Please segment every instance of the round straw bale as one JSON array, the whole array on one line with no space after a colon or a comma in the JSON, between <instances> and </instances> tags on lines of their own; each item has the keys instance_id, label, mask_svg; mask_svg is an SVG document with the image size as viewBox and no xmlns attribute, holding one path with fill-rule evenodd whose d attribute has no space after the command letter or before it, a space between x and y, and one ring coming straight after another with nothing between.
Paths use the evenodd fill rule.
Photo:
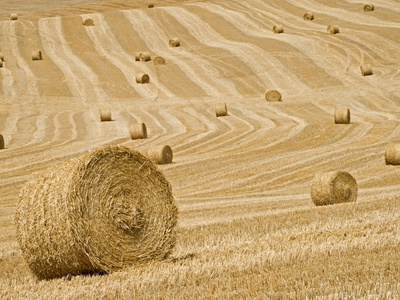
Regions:
<instances>
[{"instance_id":1,"label":"round straw bale","mask_svg":"<svg viewBox=\"0 0 400 300\"><path fill-rule=\"evenodd\" d=\"M227 115L227 108L226 103L220 103L216 105L215 109L216 117L225 116Z\"/></svg>"},{"instance_id":2,"label":"round straw bale","mask_svg":"<svg viewBox=\"0 0 400 300\"><path fill-rule=\"evenodd\" d=\"M165 64L165 59L163 57L159 56L158 56L154 58L153 61L154 65L161 65Z\"/></svg>"},{"instance_id":3,"label":"round straw bale","mask_svg":"<svg viewBox=\"0 0 400 300\"><path fill-rule=\"evenodd\" d=\"M94 26L94 21L91 19L86 19L83 21L83 25L86 26Z\"/></svg>"},{"instance_id":4,"label":"round straw bale","mask_svg":"<svg viewBox=\"0 0 400 300\"><path fill-rule=\"evenodd\" d=\"M3 66L3 62L4 61L0 60L0 68L4 67Z\"/></svg>"},{"instance_id":5,"label":"round straw bale","mask_svg":"<svg viewBox=\"0 0 400 300\"><path fill-rule=\"evenodd\" d=\"M18 15L16 13L13 13L9 14L9 20L12 20L13 21L18 19Z\"/></svg>"},{"instance_id":6,"label":"round straw bale","mask_svg":"<svg viewBox=\"0 0 400 300\"><path fill-rule=\"evenodd\" d=\"M4 62L4 55L1 51L0 54L0 60Z\"/></svg>"},{"instance_id":7,"label":"round straw bale","mask_svg":"<svg viewBox=\"0 0 400 300\"><path fill-rule=\"evenodd\" d=\"M40 50L35 50L37 51L32 51L32 59L33 61L38 60L42 60L42 54Z\"/></svg>"},{"instance_id":8,"label":"round straw bale","mask_svg":"<svg viewBox=\"0 0 400 300\"><path fill-rule=\"evenodd\" d=\"M265 95L265 99L270 102L272 102L281 101L282 97L279 91L275 90L268 90Z\"/></svg>"},{"instance_id":9,"label":"round straw bale","mask_svg":"<svg viewBox=\"0 0 400 300\"><path fill-rule=\"evenodd\" d=\"M147 156L148 156L150 160L157 164L167 164L172 163L173 155L171 147L167 145L162 145L164 146L159 146L154 148L147 151Z\"/></svg>"},{"instance_id":10,"label":"round straw bale","mask_svg":"<svg viewBox=\"0 0 400 300\"><path fill-rule=\"evenodd\" d=\"M340 203L351 202L355 202L357 198L357 194L358 190L356 181L351 174L343 171L332 171L334 172L329 172L318 174L313 179L311 186L311 197L314 204L318 206L323 205L328 205Z\"/></svg>"},{"instance_id":11,"label":"round straw bale","mask_svg":"<svg viewBox=\"0 0 400 300\"><path fill-rule=\"evenodd\" d=\"M180 42L179 38L175 37L169 40L169 46L172 47L178 47L180 46Z\"/></svg>"},{"instance_id":12,"label":"round straw bale","mask_svg":"<svg viewBox=\"0 0 400 300\"><path fill-rule=\"evenodd\" d=\"M135 61L140 61L140 56L142 52L136 52L135 55Z\"/></svg>"},{"instance_id":13,"label":"round straw bale","mask_svg":"<svg viewBox=\"0 0 400 300\"><path fill-rule=\"evenodd\" d=\"M0 134L0 149L4 149L5 146L4 139L3 135Z\"/></svg>"},{"instance_id":14,"label":"round straw bale","mask_svg":"<svg viewBox=\"0 0 400 300\"><path fill-rule=\"evenodd\" d=\"M107 108L105 109L100 109L100 118L101 122L108 121L112 121L112 118L111 109Z\"/></svg>"},{"instance_id":15,"label":"round straw bale","mask_svg":"<svg viewBox=\"0 0 400 300\"><path fill-rule=\"evenodd\" d=\"M284 31L284 29L282 25L277 25L273 26L273 33L278 34L283 33Z\"/></svg>"},{"instance_id":16,"label":"round straw bale","mask_svg":"<svg viewBox=\"0 0 400 300\"><path fill-rule=\"evenodd\" d=\"M173 197L170 184L154 163L141 154L126 147L114 146L105 146L67 162L36 174L20 191L15 217L18 241L24 257L33 273L41 279L48 279L67 275L86 274L101 272L106 273L148 262L167 258L176 244L177 207Z\"/></svg>"},{"instance_id":17,"label":"round straw bale","mask_svg":"<svg viewBox=\"0 0 400 300\"><path fill-rule=\"evenodd\" d=\"M148 83L149 83L150 79L149 75L147 74L138 74L136 77L136 82L139 83L143 83L141 84Z\"/></svg>"},{"instance_id":18,"label":"round straw bale","mask_svg":"<svg viewBox=\"0 0 400 300\"><path fill-rule=\"evenodd\" d=\"M327 32L330 34L335 34L339 33L339 27L336 25L329 25L327 28Z\"/></svg>"},{"instance_id":19,"label":"round straw bale","mask_svg":"<svg viewBox=\"0 0 400 300\"><path fill-rule=\"evenodd\" d=\"M303 15L303 19L306 20L313 20L314 18L314 14L311 12L307 12Z\"/></svg>"},{"instance_id":20,"label":"round straw bale","mask_svg":"<svg viewBox=\"0 0 400 300\"><path fill-rule=\"evenodd\" d=\"M334 118L335 124L350 124L350 110L346 107L338 107L336 108L335 109Z\"/></svg>"},{"instance_id":21,"label":"round straw bale","mask_svg":"<svg viewBox=\"0 0 400 300\"><path fill-rule=\"evenodd\" d=\"M368 76L373 74L371 65L369 64L362 64L360 67L361 72L362 76Z\"/></svg>"},{"instance_id":22,"label":"round straw bale","mask_svg":"<svg viewBox=\"0 0 400 300\"><path fill-rule=\"evenodd\" d=\"M391 142L387 144L385 152L385 163L388 165L400 165L400 143L396 142Z\"/></svg>"},{"instance_id":23,"label":"round straw bale","mask_svg":"<svg viewBox=\"0 0 400 300\"><path fill-rule=\"evenodd\" d=\"M145 123L138 123L131 125L130 131L130 135L132 140L137 139L143 139L147 138L147 129Z\"/></svg>"},{"instance_id":24,"label":"round straw bale","mask_svg":"<svg viewBox=\"0 0 400 300\"><path fill-rule=\"evenodd\" d=\"M139 60L144 62L152 60L151 59L151 54L148 52L142 52L141 54L140 52L139 59Z\"/></svg>"},{"instance_id":25,"label":"round straw bale","mask_svg":"<svg viewBox=\"0 0 400 300\"><path fill-rule=\"evenodd\" d=\"M364 11L366 12L370 12L374 10L374 5L370 3L371 4L368 4L364 5Z\"/></svg>"},{"instance_id":26,"label":"round straw bale","mask_svg":"<svg viewBox=\"0 0 400 300\"><path fill-rule=\"evenodd\" d=\"M148 8L153 8L154 6L153 2L148 2Z\"/></svg>"}]
</instances>

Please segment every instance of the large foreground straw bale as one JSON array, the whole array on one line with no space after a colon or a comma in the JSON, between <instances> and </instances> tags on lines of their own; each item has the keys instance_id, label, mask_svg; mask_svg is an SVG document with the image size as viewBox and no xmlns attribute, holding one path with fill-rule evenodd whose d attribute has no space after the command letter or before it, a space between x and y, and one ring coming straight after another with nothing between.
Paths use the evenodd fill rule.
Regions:
<instances>
[{"instance_id":1,"label":"large foreground straw bale","mask_svg":"<svg viewBox=\"0 0 400 300\"><path fill-rule=\"evenodd\" d=\"M130 128L130 135L132 140L137 139L143 139L147 138L147 129L145 123L135 123L137 124L132 124Z\"/></svg>"},{"instance_id":2,"label":"large foreground straw bale","mask_svg":"<svg viewBox=\"0 0 400 300\"><path fill-rule=\"evenodd\" d=\"M366 12L370 12L374 10L374 5L370 3L371 4L368 4L364 5L364 11Z\"/></svg>"},{"instance_id":3,"label":"large foreground straw bale","mask_svg":"<svg viewBox=\"0 0 400 300\"><path fill-rule=\"evenodd\" d=\"M388 165L400 165L400 143L396 142L389 142L391 143L387 144L385 152L385 163Z\"/></svg>"},{"instance_id":4,"label":"large foreground straw bale","mask_svg":"<svg viewBox=\"0 0 400 300\"><path fill-rule=\"evenodd\" d=\"M272 102L281 101L282 99L282 97L279 91L275 90L268 90L265 95L266 102L267 101Z\"/></svg>"},{"instance_id":5,"label":"large foreground straw bale","mask_svg":"<svg viewBox=\"0 0 400 300\"><path fill-rule=\"evenodd\" d=\"M343 171L332 171L334 172L329 172L318 174L313 179L311 186L311 197L314 204L318 206L323 205L328 205L340 203L351 202L356 202L358 190L356 181L351 174Z\"/></svg>"},{"instance_id":6,"label":"large foreground straw bale","mask_svg":"<svg viewBox=\"0 0 400 300\"><path fill-rule=\"evenodd\" d=\"M335 107L334 120L335 124L350 124L350 119L351 119L350 115L350 111L349 108L345 107L337 107L336 109Z\"/></svg>"},{"instance_id":7,"label":"large foreground straw bale","mask_svg":"<svg viewBox=\"0 0 400 300\"><path fill-rule=\"evenodd\" d=\"M148 156L150 160L157 164L167 164L172 163L173 157L173 153L171 147L167 145L162 145L164 146L158 146L154 148L147 151L147 156Z\"/></svg>"},{"instance_id":8,"label":"large foreground straw bale","mask_svg":"<svg viewBox=\"0 0 400 300\"><path fill-rule=\"evenodd\" d=\"M33 273L42 279L46 279L68 275L102 272L108 273L123 268L165 258L171 253L176 242L177 209L172 193L170 184L154 164L149 159L137 152L125 147L113 146L105 146L78 158L36 174L21 190L15 216L18 241L24 257Z\"/></svg>"},{"instance_id":9,"label":"large foreground straw bale","mask_svg":"<svg viewBox=\"0 0 400 300\"><path fill-rule=\"evenodd\" d=\"M225 116L227 116L228 112L227 110L227 106L226 103L220 103L216 105L215 109L216 117Z\"/></svg>"},{"instance_id":10,"label":"large foreground straw bale","mask_svg":"<svg viewBox=\"0 0 400 300\"><path fill-rule=\"evenodd\" d=\"M327 28L327 32L330 34L335 34L339 33L339 27L336 25L329 25Z\"/></svg>"}]
</instances>

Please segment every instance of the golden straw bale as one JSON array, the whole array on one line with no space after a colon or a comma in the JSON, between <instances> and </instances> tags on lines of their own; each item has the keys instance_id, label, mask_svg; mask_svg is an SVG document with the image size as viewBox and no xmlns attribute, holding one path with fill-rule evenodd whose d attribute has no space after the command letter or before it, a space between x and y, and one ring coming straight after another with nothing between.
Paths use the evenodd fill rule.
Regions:
<instances>
[{"instance_id":1,"label":"golden straw bale","mask_svg":"<svg viewBox=\"0 0 400 300\"><path fill-rule=\"evenodd\" d=\"M144 62L152 60L151 59L151 54L148 52L142 52L141 54L140 52L139 59L139 60Z\"/></svg>"},{"instance_id":2,"label":"golden straw bale","mask_svg":"<svg viewBox=\"0 0 400 300\"><path fill-rule=\"evenodd\" d=\"M368 4L364 5L364 11L366 12L370 12L374 10L374 5L372 4Z\"/></svg>"},{"instance_id":3,"label":"golden straw bale","mask_svg":"<svg viewBox=\"0 0 400 300\"><path fill-rule=\"evenodd\" d=\"M35 50L37 51L32 51L31 56L32 54L32 59L33 61L38 60L42 60L42 54L40 50Z\"/></svg>"},{"instance_id":4,"label":"golden straw bale","mask_svg":"<svg viewBox=\"0 0 400 300\"><path fill-rule=\"evenodd\" d=\"M4 149L5 148L5 144L3 135L1 133L0 136L0 149Z\"/></svg>"},{"instance_id":5,"label":"golden straw bale","mask_svg":"<svg viewBox=\"0 0 400 300\"><path fill-rule=\"evenodd\" d=\"M365 64L365 63L361 65L360 68L362 76L368 76L373 74L372 68L370 64Z\"/></svg>"},{"instance_id":6,"label":"golden straw bale","mask_svg":"<svg viewBox=\"0 0 400 300\"><path fill-rule=\"evenodd\" d=\"M136 77L136 82L139 83L143 83L141 84L148 83L149 83L150 79L149 75L147 74L138 74Z\"/></svg>"},{"instance_id":7,"label":"golden straw bale","mask_svg":"<svg viewBox=\"0 0 400 300\"><path fill-rule=\"evenodd\" d=\"M94 21L91 19L86 19L83 21L83 25L86 26L94 26Z\"/></svg>"},{"instance_id":8,"label":"golden straw bale","mask_svg":"<svg viewBox=\"0 0 400 300\"><path fill-rule=\"evenodd\" d=\"M357 183L351 174L343 171L332 171L334 172L329 172L318 174L313 179L311 186L311 197L314 204L318 206L323 205L328 205L340 203L351 202L355 202L357 198L357 194L358 190Z\"/></svg>"},{"instance_id":9,"label":"golden straw bale","mask_svg":"<svg viewBox=\"0 0 400 300\"><path fill-rule=\"evenodd\" d=\"M136 52L135 55L135 61L140 61L140 56L142 52Z\"/></svg>"},{"instance_id":10,"label":"golden straw bale","mask_svg":"<svg viewBox=\"0 0 400 300\"><path fill-rule=\"evenodd\" d=\"M169 46L172 47L178 47L180 46L180 42L179 38L175 37L169 40Z\"/></svg>"},{"instance_id":11,"label":"golden straw bale","mask_svg":"<svg viewBox=\"0 0 400 300\"><path fill-rule=\"evenodd\" d=\"M158 56L154 58L153 61L154 65L164 65L165 63L165 59L163 57L159 56Z\"/></svg>"},{"instance_id":12,"label":"golden straw bale","mask_svg":"<svg viewBox=\"0 0 400 300\"><path fill-rule=\"evenodd\" d=\"M265 99L270 102L282 101L282 97L279 91L275 90L268 90L265 95Z\"/></svg>"},{"instance_id":13,"label":"golden straw bale","mask_svg":"<svg viewBox=\"0 0 400 300\"><path fill-rule=\"evenodd\" d=\"M4 62L4 55L1 51L0 54L0 60Z\"/></svg>"},{"instance_id":14,"label":"golden straw bale","mask_svg":"<svg viewBox=\"0 0 400 300\"><path fill-rule=\"evenodd\" d=\"M284 31L284 29L282 25L277 25L273 26L273 33L278 34L283 33Z\"/></svg>"},{"instance_id":15,"label":"golden straw bale","mask_svg":"<svg viewBox=\"0 0 400 300\"><path fill-rule=\"evenodd\" d=\"M173 197L170 184L154 163L141 154L128 148L117 146L105 146L71 160L38 173L21 189L15 215L15 222L18 240L23 256L32 272L40 279L49 279L69 275L99 273L108 273L117 270L167 258L176 244L177 207Z\"/></svg>"},{"instance_id":16,"label":"golden straw bale","mask_svg":"<svg viewBox=\"0 0 400 300\"><path fill-rule=\"evenodd\" d=\"M0 60L0 68L4 67L3 66L3 62L4 61Z\"/></svg>"},{"instance_id":17,"label":"golden straw bale","mask_svg":"<svg viewBox=\"0 0 400 300\"><path fill-rule=\"evenodd\" d=\"M311 12L307 12L303 15L303 19L306 20L313 20L314 18L314 14Z\"/></svg>"},{"instance_id":18,"label":"golden straw bale","mask_svg":"<svg viewBox=\"0 0 400 300\"><path fill-rule=\"evenodd\" d=\"M16 13L12 13L10 14L9 15L9 20L14 21L18 19L18 15Z\"/></svg>"},{"instance_id":19,"label":"golden straw bale","mask_svg":"<svg viewBox=\"0 0 400 300\"><path fill-rule=\"evenodd\" d=\"M391 142L387 144L385 152L385 163L388 165L400 165L400 143L396 142Z\"/></svg>"},{"instance_id":20,"label":"golden straw bale","mask_svg":"<svg viewBox=\"0 0 400 300\"><path fill-rule=\"evenodd\" d=\"M147 129L145 123L137 123L130 126L130 135L132 140L137 139L143 139L147 138Z\"/></svg>"},{"instance_id":21,"label":"golden straw bale","mask_svg":"<svg viewBox=\"0 0 400 300\"><path fill-rule=\"evenodd\" d=\"M220 103L216 105L215 109L216 117L225 116L227 116L227 107L226 103Z\"/></svg>"},{"instance_id":22,"label":"golden straw bale","mask_svg":"<svg viewBox=\"0 0 400 300\"><path fill-rule=\"evenodd\" d=\"M100 120L101 122L108 121L112 121L112 116L111 109L107 108L103 108L105 109L100 109Z\"/></svg>"},{"instance_id":23,"label":"golden straw bale","mask_svg":"<svg viewBox=\"0 0 400 300\"><path fill-rule=\"evenodd\" d=\"M149 1L151 2L148 2L148 8L153 8L154 6L153 2Z\"/></svg>"},{"instance_id":24,"label":"golden straw bale","mask_svg":"<svg viewBox=\"0 0 400 300\"><path fill-rule=\"evenodd\" d=\"M330 34L335 34L339 33L339 27L336 25L329 25L327 28L327 32Z\"/></svg>"},{"instance_id":25,"label":"golden straw bale","mask_svg":"<svg viewBox=\"0 0 400 300\"><path fill-rule=\"evenodd\" d=\"M337 107L336 109L335 107L334 120L335 124L350 124L350 110L346 107Z\"/></svg>"},{"instance_id":26,"label":"golden straw bale","mask_svg":"<svg viewBox=\"0 0 400 300\"><path fill-rule=\"evenodd\" d=\"M150 160L157 164L167 164L172 163L173 157L173 155L171 147L167 145L162 145L164 146L158 146L154 148L147 151L147 156L148 156Z\"/></svg>"}]
</instances>

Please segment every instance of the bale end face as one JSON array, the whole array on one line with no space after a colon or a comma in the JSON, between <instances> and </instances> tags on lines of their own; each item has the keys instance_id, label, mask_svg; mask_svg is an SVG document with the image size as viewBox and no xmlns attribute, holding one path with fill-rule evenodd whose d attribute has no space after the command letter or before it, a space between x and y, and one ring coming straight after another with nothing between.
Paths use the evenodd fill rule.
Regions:
<instances>
[{"instance_id":1,"label":"bale end face","mask_svg":"<svg viewBox=\"0 0 400 300\"><path fill-rule=\"evenodd\" d=\"M163 57L159 56L158 56L154 58L153 61L154 65L164 65L165 63L165 59Z\"/></svg>"},{"instance_id":2,"label":"bale end face","mask_svg":"<svg viewBox=\"0 0 400 300\"><path fill-rule=\"evenodd\" d=\"M335 34L339 33L339 27L335 25L329 25L327 28L327 32L330 34Z\"/></svg>"},{"instance_id":3,"label":"bale end face","mask_svg":"<svg viewBox=\"0 0 400 300\"><path fill-rule=\"evenodd\" d=\"M391 142L387 144L385 151L385 161L386 165L400 165L400 143Z\"/></svg>"},{"instance_id":4,"label":"bale end face","mask_svg":"<svg viewBox=\"0 0 400 300\"><path fill-rule=\"evenodd\" d=\"M150 160L157 164L167 164L172 163L173 157L173 153L171 147L167 145L163 145L165 146L159 146L152 149L147 152L147 156L148 156Z\"/></svg>"},{"instance_id":5,"label":"bale end face","mask_svg":"<svg viewBox=\"0 0 400 300\"><path fill-rule=\"evenodd\" d=\"M139 83L143 84L148 83L150 82L150 78L148 74L138 74L136 77L136 82Z\"/></svg>"},{"instance_id":6,"label":"bale end face","mask_svg":"<svg viewBox=\"0 0 400 300\"><path fill-rule=\"evenodd\" d=\"M147 129L145 123L139 123L131 125L130 131L130 135L132 140L137 139L143 139L147 138Z\"/></svg>"},{"instance_id":7,"label":"bale end face","mask_svg":"<svg viewBox=\"0 0 400 300\"><path fill-rule=\"evenodd\" d=\"M350 124L350 111L348 108L344 107L337 107L335 110L334 116L334 120L335 124Z\"/></svg>"},{"instance_id":8,"label":"bale end face","mask_svg":"<svg viewBox=\"0 0 400 300\"><path fill-rule=\"evenodd\" d=\"M86 26L94 26L94 21L91 19L87 19L83 21L83 25Z\"/></svg>"},{"instance_id":9,"label":"bale end face","mask_svg":"<svg viewBox=\"0 0 400 300\"><path fill-rule=\"evenodd\" d=\"M227 105L225 103L221 103L221 104L216 105L215 111L216 115L216 117L227 116Z\"/></svg>"},{"instance_id":10,"label":"bale end face","mask_svg":"<svg viewBox=\"0 0 400 300\"><path fill-rule=\"evenodd\" d=\"M266 92L265 97L266 101L271 102L275 102L282 101L282 97L279 91L275 90L270 90Z\"/></svg>"},{"instance_id":11,"label":"bale end face","mask_svg":"<svg viewBox=\"0 0 400 300\"><path fill-rule=\"evenodd\" d=\"M303 15L303 19L306 20L313 20L314 18L314 14L311 12L307 12Z\"/></svg>"},{"instance_id":12,"label":"bale end face","mask_svg":"<svg viewBox=\"0 0 400 300\"><path fill-rule=\"evenodd\" d=\"M179 38L176 37L169 40L169 46L172 47L178 47L180 46L180 42Z\"/></svg>"},{"instance_id":13,"label":"bale end face","mask_svg":"<svg viewBox=\"0 0 400 300\"><path fill-rule=\"evenodd\" d=\"M356 181L351 174L343 171L337 171L333 172L330 172L318 174L313 179L310 192L312 200L316 206L337 204L339 203L355 202L357 198L358 189Z\"/></svg>"},{"instance_id":14,"label":"bale end face","mask_svg":"<svg viewBox=\"0 0 400 300\"><path fill-rule=\"evenodd\" d=\"M374 5L372 4L368 4L364 5L364 11L366 12L370 12L374 10Z\"/></svg>"}]
</instances>

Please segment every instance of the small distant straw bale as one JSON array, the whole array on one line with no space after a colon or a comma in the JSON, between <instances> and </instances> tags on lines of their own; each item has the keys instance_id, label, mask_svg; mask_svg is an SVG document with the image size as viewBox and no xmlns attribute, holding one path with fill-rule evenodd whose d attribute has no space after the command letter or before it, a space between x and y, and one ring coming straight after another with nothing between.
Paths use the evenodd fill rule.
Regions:
<instances>
[{"instance_id":1,"label":"small distant straw bale","mask_svg":"<svg viewBox=\"0 0 400 300\"><path fill-rule=\"evenodd\" d=\"M149 1L151 2L148 2L148 8L153 8L154 6L153 2Z\"/></svg>"},{"instance_id":2,"label":"small distant straw bale","mask_svg":"<svg viewBox=\"0 0 400 300\"><path fill-rule=\"evenodd\" d=\"M137 139L143 139L147 138L147 129L145 123L138 123L131 125L130 131L130 135L132 140Z\"/></svg>"},{"instance_id":3,"label":"small distant straw bale","mask_svg":"<svg viewBox=\"0 0 400 300\"><path fill-rule=\"evenodd\" d=\"M0 134L0 149L4 149L5 145L4 138L2 134Z\"/></svg>"},{"instance_id":4,"label":"small distant straw bale","mask_svg":"<svg viewBox=\"0 0 400 300\"><path fill-rule=\"evenodd\" d=\"M135 55L135 61L140 61L140 56L142 52L136 52Z\"/></svg>"},{"instance_id":5,"label":"small distant straw bale","mask_svg":"<svg viewBox=\"0 0 400 300\"><path fill-rule=\"evenodd\" d=\"M176 244L177 207L172 194L171 185L153 162L141 154L126 147L116 146L104 146L65 163L35 174L31 180L21 189L15 215L15 220L18 242L24 258L32 272L40 279L48 279L70 275L108 273L122 269L167 258Z\"/></svg>"},{"instance_id":6,"label":"small distant straw bale","mask_svg":"<svg viewBox=\"0 0 400 300\"><path fill-rule=\"evenodd\" d=\"M327 28L327 32L330 34L335 34L339 33L339 27L336 25L329 25Z\"/></svg>"},{"instance_id":7,"label":"small distant straw bale","mask_svg":"<svg viewBox=\"0 0 400 300\"><path fill-rule=\"evenodd\" d=\"M14 21L18 19L18 15L15 13L11 13L9 16L9 20Z\"/></svg>"},{"instance_id":8,"label":"small distant straw bale","mask_svg":"<svg viewBox=\"0 0 400 300\"><path fill-rule=\"evenodd\" d=\"M354 179L352 175L347 172L341 171L335 171L331 172L328 172L315 175L311 185L311 197L314 204L318 206L349 202L355 202L357 198L358 189L356 180Z\"/></svg>"},{"instance_id":9,"label":"small distant straw bale","mask_svg":"<svg viewBox=\"0 0 400 300\"><path fill-rule=\"evenodd\" d=\"M334 116L334 120L335 124L350 124L350 112L349 108L345 107L336 107L335 110Z\"/></svg>"},{"instance_id":10,"label":"small distant straw bale","mask_svg":"<svg viewBox=\"0 0 400 300\"><path fill-rule=\"evenodd\" d=\"M163 57L159 56L158 56L154 58L153 61L154 65L164 65L165 63L165 59Z\"/></svg>"},{"instance_id":11,"label":"small distant straw bale","mask_svg":"<svg viewBox=\"0 0 400 300\"><path fill-rule=\"evenodd\" d=\"M105 109L100 109L100 118L101 122L110 121L112 121L112 116L111 109L107 108L103 108Z\"/></svg>"},{"instance_id":12,"label":"small distant straw bale","mask_svg":"<svg viewBox=\"0 0 400 300\"><path fill-rule=\"evenodd\" d=\"M372 68L370 64L365 64L365 63L361 65L360 68L362 76L368 76L373 74Z\"/></svg>"},{"instance_id":13,"label":"small distant straw bale","mask_svg":"<svg viewBox=\"0 0 400 300\"><path fill-rule=\"evenodd\" d=\"M94 21L91 19L86 19L83 21L83 25L86 26L94 26Z\"/></svg>"},{"instance_id":14,"label":"small distant straw bale","mask_svg":"<svg viewBox=\"0 0 400 300\"><path fill-rule=\"evenodd\" d=\"M4 55L1 51L0 54L0 60L4 62Z\"/></svg>"},{"instance_id":15,"label":"small distant straw bale","mask_svg":"<svg viewBox=\"0 0 400 300\"><path fill-rule=\"evenodd\" d=\"M4 61L0 60L0 68L4 67L3 66L3 62Z\"/></svg>"},{"instance_id":16,"label":"small distant straw bale","mask_svg":"<svg viewBox=\"0 0 400 300\"><path fill-rule=\"evenodd\" d=\"M215 109L216 117L225 116L227 116L227 107L226 103L220 103L216 105Z\"/></svg>"},{"instance_id":17,"label":"small distant straw bale","mask_svg":"<svg viewBox=\"0 0 400 300\"><path fill-rule=\"evenodd\" d=\"M150 78L148 74L138 74L136 77L136 82L139 83L143 83L141 84L148 83L150 82Z\"/></svg>"},{"instance_id":18,"label":"small distant straw bale","mask_svg":"<svg viewBox=\"0 0 400 300\"><path fill-rule=\"evenodd\" d=\"M284 29L282 25L277 25L273 26L273 33L278 34L283 33L284 31Z\"/></svg>"},{"instance_id":19,"label":"small distant straw bale","mask_svg":"<svg viewBox=\"0 0 400 300\"><path fill-rule=\"evenodd\" d=\"M32 59L33 61L38 60L42 60L42 54L40 50L35 50L37 51L32 51Z\"/></svg>"},{"instance_id":20,"label":"small distant straw bale","mask_svg":"<svg viewBox=\"0 0 400 300\"><path fill-rule=\"evenodd\" d=\"M150 53L146 51L147 52L144 52L140 53L139 58L140 61L146 62L151 60L151 55Z\"/></svg>"},{"instance_id":21,"label":"small distant straw bale","mask_svg":"<svg viewBox=\"0 0 400 300\"><path fill-rule=\"evenodd\" d=\"M312 20L314 19L314 15L313 12L307 12L303 15L303 19L306 20Z\"/></svg>"},{"instance_id":22,"label":"small distant straw bale","mask_svg":"<svg viewBox=\"0 0 400 300\"><path fill-rule=\"evenodd\" d=\"M171 147L167 145L162 145L164 146L158 146L154 148L147 151L147 156L148 156L150 160L157 164L167 164L172 163L173 157L173 153Z\"/></svg>"},{"instance_id":23,"label":"small distant straw bale","mask_svg":"<svg viewBox=\"0 0 400 300\"><path fill-rule=\"evenodd\" d=\"M387 144L385 152L385 163L388 165L400 165L400 143L398 142L391 142Z\"/></svg>"},{"instance_id":24,"label":"small distant straw bale","mask_svg":"<svg viewBox=\"0 0 400 300\"><path fill-rule=\"evenodd\" d=\"M270 102L274 102L281 101L282 99L282 97L279 91L275 90L268 90L265 95L265 99Z\"/></svg>"},{"instance_id":25,"label":"small distant straw bale","mask_svg":"<svg viewBox=\"0 0 400 300\"><path fill-rule=\"evenodd\" d=\"M374 10L374 5L372 4L368 4L364 5L364 11L366 12L370 12Z\"/></svg>"},{"instance_id":26,"label":"small distant straw bale","mask_svg":"<svg viewBox=\"0 0 400 300\"><path fill-rule=\"evenodd\" d=\"M175 37L169 40L169 46L172 47L178 47L180 46L180 42L179 38Z\"/></svg>"}]
</instances>

